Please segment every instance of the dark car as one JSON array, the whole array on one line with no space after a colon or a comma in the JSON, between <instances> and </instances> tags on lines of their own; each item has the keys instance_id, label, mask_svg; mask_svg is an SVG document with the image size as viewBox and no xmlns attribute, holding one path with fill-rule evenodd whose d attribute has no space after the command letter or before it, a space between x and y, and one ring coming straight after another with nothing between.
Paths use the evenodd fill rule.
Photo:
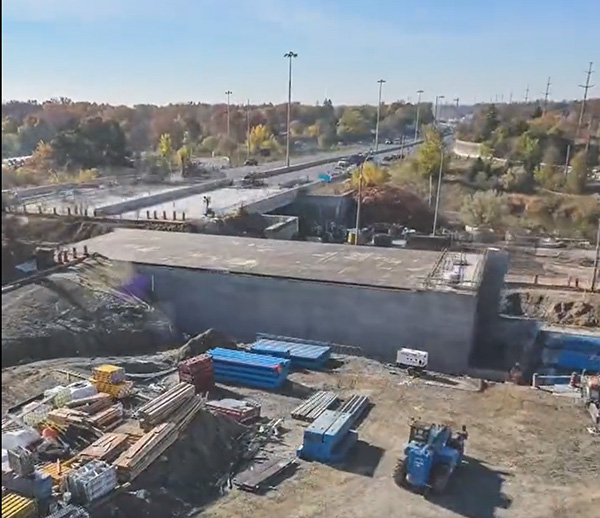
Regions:
<instances>
[{"instance_id":1,"label":"dark car","mask_svg":"<svg viewBox=\"0 0 600 518\"><path fill-rule=\"evenodd\" d=\"M248 158L244 163L245 166L256 166L258 165L258 161L257 160L253 158Z\"/></svg>"}]
</instances>

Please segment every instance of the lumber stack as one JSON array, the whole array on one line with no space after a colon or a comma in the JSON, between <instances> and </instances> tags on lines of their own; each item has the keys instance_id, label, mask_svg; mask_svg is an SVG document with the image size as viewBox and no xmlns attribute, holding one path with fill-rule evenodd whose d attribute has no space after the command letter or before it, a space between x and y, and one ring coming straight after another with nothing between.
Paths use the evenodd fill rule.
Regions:
<instances>
[{"instance_id":1,"label":"lumber stack","mask_svg":"<svg viewBox=\"0 0 600 518\"><path fill-rule=\"evenodd\" d=\"M295 419L311 422L318 418L324 411L330 409L337 402L338 398L336 393L328 391L318 391L291 412L291 416Z\"/></svg>"},{"instance_id":2,"label":"lumber stack","mask_svg":"<svg viewBox=\"0 0 600 518\"><path fill-rule=\"evenodd\" d=\"M174 424L178 431L184 430L203 406L204 402L200 396L197 395L187 401L170 416L168 422Z\"/></svg>"},{"instance_id":3,"label":"lumber stack","mask_svg":"<svg viewBox=\"0 0 600 518\"><path fill-rule=\"evenodd\" d=\"M194 386L197 393L204 393L210 391L214 386L214 372L212 358L207 354L202 354L183 361L178 364L178 372L180 382L185 382Z\"/></svg>"},{"instance_id":4,"label":"lumber stack","mask_svg":"<svg viewBox=\"0 0 600 518\"><path fill-rule=\"evenodd\" d=\"M144 470L163 454L168 447L174 443L178 435L176 426L172 423L162 423L143 435L138 441L127 450L120 455L114 464L117 470L119 481L124 482L132 481Z\"/></svg>"},{"instance_id":5,"label":"lumber stack","mask_svg":"<svg viewBox=\"0 0 600 518\"><path fill-rule=\"evenodd\" d=\"M46 419L52 423L57 425L60 427L64 427L71 425L86 428L90 426L90 418L88 414L75 409L65 408L60 408L50 411Z\"/></svg>"},{"instance_id":6,"label":"lumber stack","mask_svg":"<svg viewBox=\"0 0 600 518\"><path fill-rule=\"evenodd\" d=\"M193 386L187 383L179 383L164 393L158 396L138 409L137 414L142 429L146 430L151 428L157 424L167 421L171 415L185 403L195 397L195 390Z\"/></svg>"},{"instance_id":7,"label":"lumber stack","mask_svg":"<svg viewBox=\"0 0 600 518\"><path fill-rule=\"evenodd\" d=\"M122 403L118 403L111 406L90 417L89 420L94 427L104 430L115 426L122 421L124 415Z\"/></svg>"},{"instance_id":8,"label":"lumber stack","mask_svg":"<svg viewBox=\"0 0 600 518\"><path fill-rule=\"evenodd\" d=\"M101 437L96 441L79 453L79 458L83 460L91 460L95 459L107 462L111 462L117 458L128 446L128 437L126 434L114 433L107 433Z\"/></svg>"},{"instance_id":9,"label":"lumber stack","mask_svg":"<svg viewBox=\"0 0 600 518\"><path fill-rule=\"evenodd\" d=\"M68 408L75 409L90 415L95 414L111 406L112 402L112 398L109 394L100 392L98 394L77 400L70 401L65 406Z\"/></svg>"}]
</instances>

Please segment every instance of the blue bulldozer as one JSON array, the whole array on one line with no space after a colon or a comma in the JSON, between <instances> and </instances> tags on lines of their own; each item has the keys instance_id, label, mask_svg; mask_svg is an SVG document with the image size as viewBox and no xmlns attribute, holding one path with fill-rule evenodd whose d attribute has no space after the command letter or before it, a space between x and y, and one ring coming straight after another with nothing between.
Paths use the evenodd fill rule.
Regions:
<instances>
[{"instance_id":1,"label":"blue bulldozer","mask_svg":"<svg viewBox=\"0 0 600 518\"><path fill-rule=\"evenodd\" d=\"M399 460L394 473L394 479L398 485L418 491L440 493L444 491L451 476L457 467L461 465L463 458L465 443L469 435L464 425L461 432L454 434L449 426L437 424L425 424L421 422L413 422L411 426L409 440L404 449L404 457Z\"/></svg>"}]
</instances>

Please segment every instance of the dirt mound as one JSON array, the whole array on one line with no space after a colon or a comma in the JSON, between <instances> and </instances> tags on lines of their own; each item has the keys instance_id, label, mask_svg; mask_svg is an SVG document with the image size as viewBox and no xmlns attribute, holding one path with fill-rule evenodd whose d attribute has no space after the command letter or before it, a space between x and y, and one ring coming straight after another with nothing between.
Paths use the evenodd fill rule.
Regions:
<instances>
[{"instance_id":1,"label":"dirt mound","mask_svg":"<svg viewBox=\"0 0 600 518\"><path fill-rule=\"evenodd\" d=\"M121 495L97 515L103 517L120 517L143 516L151 518L164 518L168 516L184 516L190 510L190 506L199 506L218 493L220 481L228 474L241 455L241 442L237 440L248 429L227 417L213 415L207 411L201 411L190 425L183 436L157 461L153 464L134 481L131 493Z\"/></svg>"},{"instance_id":2,"label":"dirt mound","mask_svg":"<svg viewBox=\"0 0 600 518\"><path fill-rule=\"evenodd\" d=\"M135 291L143 291L134 273L125 269L117 270L110 262L99 259L91 259L82 264L48 276L2 294L2 367L9 366L33 360L77 356L133 354L154 351L174 342L177 337L168 319L160 312L136 296L131 295L134 287L128 287L135 279Z\"/></svg>"},{"instance_id":3,"label":"dirt mound","mask_svg":"<svg viewBox=\"0 0 600 518\"><path fill-rule=\"evenodd\" d=\"M539 319L551 324L596 328L600 327L600 294L585 294L570 292L561 292L534 290L525 290L523 291L514 291L506 293L503 298L501 312L513 316L524 316Z\"/></svg>"},{"instance_id":4,"label":"dirt mound","mask_svg":"<svg viewBox=\"0 0 600 518\"><path fill-rule=\"evenodd\" d=\"M433 220L433 213L421 197L411 191L389 185L364 188L362 196L361 219L365 226L376 223L392 223L404 225L422 232L430 232Z\"/></svg>"},{"instance_id":5,"label":"dirt mound","mask_svg":"<svg viewBox=\"0 0 600 518\"><path fill-rule=\"evenodd\" d=\"M237 348L237 343L224 333L213 329L208 329L208 330L192 338L173 353L177 362L203 353L212 348L217 347L228 348L233 349Z\"/></svg>"}]
</instances>

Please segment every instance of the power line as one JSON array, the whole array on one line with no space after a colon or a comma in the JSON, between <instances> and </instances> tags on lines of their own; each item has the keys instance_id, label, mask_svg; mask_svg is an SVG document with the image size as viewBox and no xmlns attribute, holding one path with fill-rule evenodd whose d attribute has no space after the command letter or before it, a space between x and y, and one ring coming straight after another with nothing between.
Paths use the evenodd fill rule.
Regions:
<instances>
[{"instance_id":1,"label":"power line","mask_svg":"<svg viewBox=\"0 0 600 518\"><path fill-rule=\"evenodd\" d=\"M594 85L590 85L590 81L593 70L593 62L589 62L589 67L586 74L586 80L585 85L579 85L579 87L583 89L584 93L581 107L580 114L577 126L576 137L578 136L580 131L583 120L585 110L586 106L588 91L595 86Z\"/></svg>"}]
</instances>

